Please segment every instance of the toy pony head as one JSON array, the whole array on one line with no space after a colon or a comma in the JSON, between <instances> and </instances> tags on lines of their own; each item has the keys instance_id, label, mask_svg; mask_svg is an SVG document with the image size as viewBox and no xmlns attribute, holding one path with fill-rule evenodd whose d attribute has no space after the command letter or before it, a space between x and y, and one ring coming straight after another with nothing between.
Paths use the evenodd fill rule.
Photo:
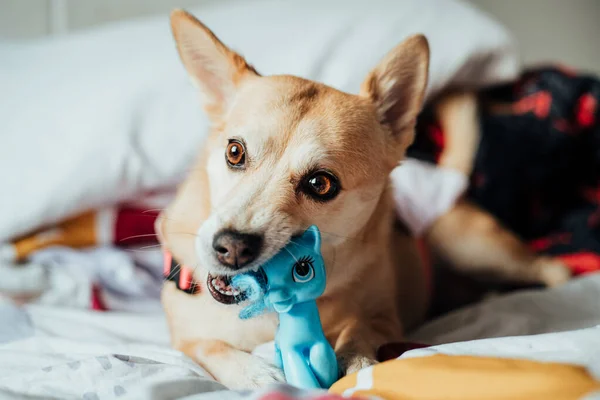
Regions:
<instances>
[{"instance_id":1,"label":"toy pony head","mask_svg":"<svg viewBox=\"0 0 600 400\"><path fill-rule=\"evenodd\" d=\"M265 302L277 312L288 312L295 304L316 299L324 292L326 284L326 274L323 260L320 249L321 241L320 233L317 227L313 225L303 233L301 237L292 239L290 243L286 246L262 267L267 279L268 290L265 295Z\"/></svg>"},{"instance_id":2,"label":"toy pony head","mask_svg":"<svg viewBox=\"0 0 600 400\"><path fill-rule=\"evenodd\" d=\"M326 273L323 258L321 254L321 236L317 226L313 225L306 230L301 236L292 238L289 243L265 264L261 268L260 272L238 275L232 279L232 283L246 291L253 293L249 297L251 304L240 313L240 318L249 318L261 312L265 309L270 309L282 313L288 312L295 304L317 299L324 291L326 286Z\"/></svg>"}]
</instances>

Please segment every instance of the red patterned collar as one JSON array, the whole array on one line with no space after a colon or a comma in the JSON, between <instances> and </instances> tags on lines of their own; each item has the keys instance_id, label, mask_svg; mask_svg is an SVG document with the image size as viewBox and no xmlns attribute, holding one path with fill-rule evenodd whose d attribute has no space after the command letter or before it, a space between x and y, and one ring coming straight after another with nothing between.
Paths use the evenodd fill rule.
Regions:
<instances>
[{"instance_id":1,"label":"red patterned collar","mask_svg":"<svg viewBox=\"0 0 600 400\"><path fill-rule=\"evenodd\" d=\"M164 253L163 273L165 280L174 281L178 289L190 294L196 294L200 292L201 287L193 278L192 268L179 264L172 256L170 252L166 251Z\"/></svg>"}]
</instances>

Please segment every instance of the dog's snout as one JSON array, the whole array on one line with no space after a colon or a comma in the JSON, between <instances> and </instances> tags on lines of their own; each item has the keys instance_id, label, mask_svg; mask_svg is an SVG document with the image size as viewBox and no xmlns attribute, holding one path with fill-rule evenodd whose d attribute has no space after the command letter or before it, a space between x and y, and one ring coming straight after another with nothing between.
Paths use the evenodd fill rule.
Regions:
<instances>
[{"instance_id":1,"label":"dog's snout","mask_svg":"<svg viewBox=\"0 0 600 400\"><path fill-rule=\"evenodd\" d=\"M263 242L263 236L255 234L248 234L230 230L225 230L216 234L213 241L213 248L220 263L225 266L237 270L249 264L257 258L261 250Z\"/></svg>"}]
</instances>

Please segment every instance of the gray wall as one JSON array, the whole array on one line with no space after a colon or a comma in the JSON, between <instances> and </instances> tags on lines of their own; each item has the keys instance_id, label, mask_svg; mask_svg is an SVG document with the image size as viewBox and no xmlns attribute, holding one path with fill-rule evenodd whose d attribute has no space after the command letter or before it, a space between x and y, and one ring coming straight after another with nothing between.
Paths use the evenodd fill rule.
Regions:
<instances>
[{"instance_id":1,"label":"gray wall","mask_svg":"<svg viewBox=\"0 0 600 400\"><path fill-rule=\"evenodd\" d=\"M21 38L36 37L41 35L58 34L104 23L110 21L160 13L167 13L172 9L177 7L182 8L199 5L220 0L0 0L0 37Z\"/></svg>"},{"instance_id":2,"label":"gray wall","mask_svg":"<svg viewBox=\"0 0 600 400\"><path fill-rule=\"evenodd\" d=\"M523 59L528 64L552 61L559 61L581 69L600 74L600 0L466 0L494 16L508 27L520 43ZM17 37L24 38L50 34L57 34L99 24L103 22L148 14L165 13L175 7L186 7L220 0L0 0L0 37Z\"/></svg>"},{"instance_id":3,"label":"gray wall","mask_svg":"<svg viewBox=\"0 0 600 400\"><path fill-rule=\"evenodd\" d=\"M526 64L554 61L559 61L583 70L600 74L600 0L467 0L471 3L486 11L500 21L511 31L518 41L523 59Z\"/></svg>"}]
</instances>

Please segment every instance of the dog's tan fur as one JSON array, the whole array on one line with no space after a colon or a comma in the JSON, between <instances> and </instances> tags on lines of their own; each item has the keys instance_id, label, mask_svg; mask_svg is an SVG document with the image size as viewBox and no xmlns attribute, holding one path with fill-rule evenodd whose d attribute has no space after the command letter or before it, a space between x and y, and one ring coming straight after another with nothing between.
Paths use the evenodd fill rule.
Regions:
<instances>
[{"instance_id":1,"label":"dog's tan fur","mask_svg":"<svg viewBox=\"0 0 600 400\"><path fill-rule=\"evenodd\" d=\"M194 167L171 205L160 216L156 226L161 240L179 262L195 268L194 277L203 286L200 295L187 295L168 282L162 296L174 347L186 353L227 386L241 388L255 387L282 379L282 372L267 362L248 353L255 347L273 339L277 317L268 314L248 321L238 319L239 306L222 304L213 300L204 287L208 273L227 273L210 253L208 244L218 229L231 228L242 231L260 231L265 233L265 248L252 267L274 255L291 237L313 224L319 225L323 234L323 251L328 273L327 290L318 303L325 332L339 357L344 372L351 372L374 362L376 349L381 345L401 338L405 330L421 322L428 306L427 284L414 239L394 228L395 214L388 186L388 174L402 159L413 139L415 122L426 87L429 53L426 39L419 35L411 37L390 52L366 78L359 95L346 94L321 84L290 76L261 77L242 57L222 44L212 32L193 17L182 11L172 13L172 27L183 64L203 95L205 108L212 122L212 132ZM436 248L462 269L478 264L479 253L467 263L468 255L454 250L463 243L455 243L447 236L456 234L455 221L488 216L471 206L459 205L434 226L428 237ZM296 187L304 172L313 167L328 168L340 178L342 190L333 201L317 202L297 192ZM248 166L245 171L232 171L225 163L224 151L229 138L242 138L247 144ZM471 155L464 156L447 153L444 160L458 169L468 169ZM439 107L441 111L450 104L458 104L456 112L466 112L469 95ZM499 252L512 254L514 243L509 240L499 244ZM489 231L491 227L475 223L472 231ZM514 256L529 263L534 259L527 254ZM477 144L472 137L469 153ZM474 247L487 245L480 240ZM514 265L520 271L524 262ZM463 149L458 143L452 149Z\"/></svg>"}]
</instances>

